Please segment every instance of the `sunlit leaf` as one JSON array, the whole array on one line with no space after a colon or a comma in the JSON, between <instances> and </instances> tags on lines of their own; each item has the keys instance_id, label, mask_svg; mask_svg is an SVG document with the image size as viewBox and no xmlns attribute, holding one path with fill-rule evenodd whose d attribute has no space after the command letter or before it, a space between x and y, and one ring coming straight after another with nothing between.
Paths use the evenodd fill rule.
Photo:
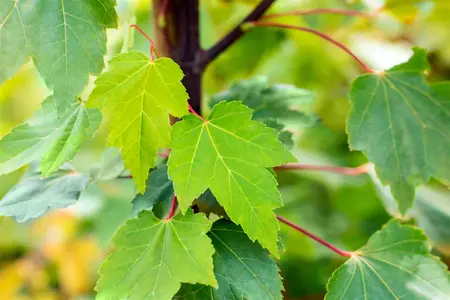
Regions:
<instances>
[{"instance_id":1,"label":"sunlit leaf","mask_svg":"<svg viewBox=\"0 0 450 300\"><path fill-rule=\"evenodd\" d=\"M340 299L409 299L413 300L434 299L447 299L450 294L450 277L446 266L435 257L430 254L430 247L426 237L422 231L411 226L401 224L396 220L391 220L382 230L377 232L371 237L366 245L357 251L345 264L335 271L327 286L328 290L325 300Z\"/></svg>"},{"instance_id":2,"label":"sunlit leaf","mask_svg":"<svg viewBox=\"0 0 450 300\"><path fill-rule=\"evenodd\" d=\"M188 115L181 121L175 124L173 128L172 152L169 158L169 174L173 181L181 210L185 212L191 204L193 200L209 188L234 222L241 225L252 241L256 239L266 248L278 256L277 240L278 223L273 212L274 208L282 206L281 196L276 187L277 183L268 168L296 160L279 141L275 131L258 122L251 120L252 110L238 102L222 102L216 105L205 122L193 115Z\"/></svg>"},{"instance_id":3,"label":"sunlit leaf","mask_svg":"<svg viewBox=\"0 0 450 300\"><path fill-rule=\"evenodd\" d=\"M180 118L188 112L187 102L188 96L181 81L183 74L178 65L168 58L159 58L153 61L140 52L132 51L117 56L110 61L109 70L101 75L96 81L96 86L91 95L88 104L92 106L100 106L105 110L112 112L111 132L108 140L110 145L121 149L125 165L131 172L140 192L144 194L145 184L150 168L154 167L158 148L163 148L169 146L171 129L169 121L169 114Z\"/></svg>"}]
</instances>

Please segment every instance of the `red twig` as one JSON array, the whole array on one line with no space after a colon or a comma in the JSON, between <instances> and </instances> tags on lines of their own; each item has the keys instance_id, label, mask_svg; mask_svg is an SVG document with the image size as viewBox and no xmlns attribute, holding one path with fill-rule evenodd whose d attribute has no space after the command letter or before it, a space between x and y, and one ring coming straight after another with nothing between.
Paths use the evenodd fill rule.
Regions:
<instances>
[{"instance_id":1,"label":"red twig","mask_svg":"<svg viewBox=\"0 0 450 300\"><path fill-rule=\"evenodd\" d=\"M269 19L281 17L292 16L302 16L320 14L331 14L347 16L351 16L369 18L373 18L375 15L375 13L371 13L363 12L355 10L344 9L334 8L317 8L309 10L293 10L288 12L271 14L266 15L261 18L264 19Z\"/></svg>"},{"instance_id":2,"label":"red twig","mask_svg":"<svg viewBox=\"0 0 450 300\"><path fill-rule=\"evenodd\" d=\"M340 174L352 176L355 176L363 174L367 174L370 170L371 164L369 163L356 167L352 168L350 167L328 166L315 165L303 164L291 163L293 164L288 164L274 167L275 170L301 170L316 171L320 171Z\"/></svg>"},{"instance_id":3,"label":"red twig","mask_svg":"<svg viewBox=\"0 0 450 300\"><path fill-rule=\"evenodd\" d=\"M164 219L166 220L170 220L174 215L177 205L177 197L174 195L171 206L171 208L166 218Z\"/></svg>"},{"instance_id":4,"label":"red twig","mask_svg":"<svg viewBox=\"0 0 450 300\"><path fill-rule=\"evenodd\" d=\"M137 25L133 24L132 24L128 27L133 28L135 28L139 32L149 41L151 45L150 48L150 56L152 61L156 60L155 59L154 54L154 51L158 57L159 56L156 49L156 46L153 40Z\"/></svg>"},{"instance_id":5,"label":"red twig","mask_svg":"<svg viewBox=\"0 0 450 300\"><path fill-rule=\"evenodd\" d=\"M200 115L195 111L189 103L188 101L188 103L189 111L196 116L205 122L207 121Z\"/></svg>"},{"instance_id":6,"label":"red twig","mask_svg":"<svg viewBox=\"0 0 450 300\"><path fill-rule=\"evenodd\" d=\"M357 61L364 70L369 73L375 73L375 71L370 68L347 47L341 43L335 40L331 37L317 30L305 27L292 25L284 24L273 22L255 21L257 22L252 22L246 23L252 26L259 27L270 27L281 28L292 29L311 33L315 35L320 37L325 40L332 43L346 52Z\"/></svg>"},{"instance_id":7,"label":"red twig","mask_svg":"<svg viewBox=\"0 0 450 300\"><path fill-rule=\"evenodd\" d=\"M339 249L336 247L318 237L295 224L288 220L282 217L277 215L277 219L281 222L302 233L318 242L336 253L344 257L351 257L353 253Z\"/></svg>"}]
</instances>

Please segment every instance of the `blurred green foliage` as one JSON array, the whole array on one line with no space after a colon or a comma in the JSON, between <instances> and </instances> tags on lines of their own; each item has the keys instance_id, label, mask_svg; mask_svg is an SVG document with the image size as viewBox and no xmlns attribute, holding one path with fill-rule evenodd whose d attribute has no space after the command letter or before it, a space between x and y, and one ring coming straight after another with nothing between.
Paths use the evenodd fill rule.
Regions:
<instances>
[{"instance_id":1,"label":"blurred green foliage","mask_svg":"<svg viewBox=\"0 0 450 300\"><path fill-rule=\"evenodd\" d=\"M98 265L109 250L109 239L115 231L131 214L131 203L136 191L132 180L116 179L93 184L84 192L76 205L65 210L52 212L40 220L19 224L8 218L0 218L0 299L92 299ZM360 73L358 66L343 51L309 34L270 28L257 28L249 32L209 67L203 76L203 94L205 100L228 88L235 82L257 76L266 76L270 83L289 84L312 91L318 96L313 109L322 122L311 128L287 126L293 133L296 145L294 152L302 163L355 166L365 162L362 154L349 152L345 127L349 107L347 96L350 82ZM279 185L285 205L276 212L319 236L345 249L357 249L390 218L387 211L395 214L395 210L385 210L384 205L389 207L384 190L368 174L358 177L312 172L295 171L291 172L278 172ZM383 11L374 20L330 15L280 18L285 23L312 27L331 35L351 48L375 69L383 69L408 58L412 44L424 47L431 52L432 69L428 77L441 80L450 78L450 52L448 7L440 4L439 9L432 14L427 4L413 9L390 9ZM334 269L342 263L342 259L313 241L280 224L283 252L279 265L283 274L286 299L322 299L325 293L325 286ZM30 61L15 76L0 87L0 137L29 117L49 93ZM423 216L417 222L427 230L441 255L450 252L450 238L447 225L450 219L450 193L435 184L429 192L420 192L418 197L422 197L411 214ZM202 0L201 5L201 44L206 48L212 45L248 13L259 0ZM119 0L118 9L121 22L118 30L109 30L108 58L129 48L148 52L148 41L128 29L128 24L137 23L152 37L150 4L143 0ZM106 120L94 139L87 141L72 163L77 170L82 171L103 163L100 157L105 147L109 124ZM279 0L269 12L275 12L322 7L335 7L368 10L377 8L365 6L371 1L320 0ZM17 183L26 170L24 168L11 174L0 176L0 198ZM122 172L117 164L109 165L105 162L107 170ZM429 213L437 211L441 213L432 219ZM204 101L204 112L208 111L208 102Z\"/></svg>"}]
</instances>

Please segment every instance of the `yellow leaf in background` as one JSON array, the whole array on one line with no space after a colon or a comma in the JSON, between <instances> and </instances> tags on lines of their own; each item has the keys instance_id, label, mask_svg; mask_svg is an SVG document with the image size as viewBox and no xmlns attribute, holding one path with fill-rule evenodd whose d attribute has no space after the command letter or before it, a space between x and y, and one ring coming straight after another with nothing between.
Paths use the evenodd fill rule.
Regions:
<instances>
[{"instance_id":1,"label":"yellow leaf in background","mask_svg":"<svg viewBox=\"0 0 450 300\"><path fill-rule=\"evenodd\" d=\"M412 0L408 1L402 0L386 0L384 5L383 10L392 14L401 20L407 22L412 21L416 18L420 11L419 5L425 2L422 0Z\"/></svg>"},{"instance_id":2,"label":"yellow leaf in background","mask_svg":"<svg viewBox=\"0 0 450 300\"><path fill-rule=\"evenodd\" d=\"M1 267L0 276L0 299L16 299L15 297L20 290L23 284L23 277L17 264L14 263L9 265Z\"/></svg>"},{"instance_id":3,"label":"yellow leaf in background","mask_svg":"<svg viewBox=\"0 0 450 300\"><path fill-rule=\"evenodd\" d=\"M93 290L93 284L95 281L96 271L101 258L100 254L100 250L95 240L88 238L89 239L75 240L76 241L66 243L59 264L59 281L65 294L72 296L77 296L88 293Z\"/></svg>"},{"instance_id":4,"label":"yellow leaf in background","mask_svg":"<svg viewBox=\"0 0 450 300\"><path fill-rule=\"evenodd\" d=\"M40 244L41 250L44 256L53 261L60 261L66 242L72 239L77 230L78 222L76 218L66 211L56 211L49 214L45 217L35 221L32 228L32 235Z\"/></svg>"}]
</instances>

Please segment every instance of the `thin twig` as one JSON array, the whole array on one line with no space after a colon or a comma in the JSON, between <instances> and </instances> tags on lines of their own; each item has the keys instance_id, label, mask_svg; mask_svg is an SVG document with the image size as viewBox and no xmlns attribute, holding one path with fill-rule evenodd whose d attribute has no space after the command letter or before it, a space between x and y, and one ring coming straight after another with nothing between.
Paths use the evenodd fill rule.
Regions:
<instances>
[{"instance_id":1,"label":"thin twig","mask_svg":"<svg viewBox=\"0 0 450 300\"><path fill-rule=\"evenodd\" d=\"M262 0L250 14L246 17L232 30L213 46L204 52L201 62L201 67L204 68L242 36L245 32L241 27L243 24L254 21L259 20L261 17L267 10L276 0Z\"/></svg>"},{"instance_id":2,"label":"thin twig","mask_svg":"<svg viewBox=\"0 0 450 300\"><path fill-rule=\"evenodd\" d=\"M338 248L334 246L315 235L311 233L297 225L286 219L282 217L277 215L277 219L281 222L302 233L318 242L336 253L344 257L350 257L354 254L351 252L345 251Z\"/></svg>"},{"instance_id":3,"label":"thin twig","mask_svg":"<svg viewBox=\"0 0 450 300\"><path fill-rule=\"evenodd\" d=\"M156 60L155 59L154 54L154 51L158 57L159 56L157 52L155 43L154 42L139 26L135 24L133 24L129 25L130 28L134 28L140 32L150 43L151 44L150 49L150 56L152 61Z\"/></svg>"},{"instance_id":4,"label":"thin twig","mask_svg":"<svg viewBox=\"0 0 450 300\"><path fill-rule=\"evenodd\" d=\"M177 197L174 195L171 206L171 208L166 218L164 219L166 220L170 220L174 215L177 205Z\"/></svg>"},{"instance_id":5,"label":"thin twig","mask_svg":"<svg viewBox=\"0 0 450 300\"><path fill-rule=\"evenodd\" d=\"M293 10L288 12L271 14L266 15L261 18L263 20L271 19L280 17L295 16L303 16L321 14L330 14L346 16L350 16L367 18L371 18L375 17L375 13L371 12L368 13L355 10L344 9L334 8L314 8L316 9L304 10Z\"/></svg>"},{"instance_id":6,"label":"thin twig","mask_svg":"<svg viewBox=\"0 0 450 300\"><path fill-rule=\"evenodd\" d=\"M273 168L276 170L299 170L316 171L320 171L340 174L352 176L357 176L363 174L367 174L373 164L369 163L356 167L344 167L334 166L316 165L304 164L294 163L290 163L292 164L287 164L275 167Z\"/></svg>"},{"instance_id":7,"label":"thin twig","mask_svg":"<svg viewBox=\"0 0 450 300\"><path fill-rule=\"evenodd\" d=\"M196 116L202 120L204 121L202 122L206 122L206 120L199 114L195 111L189 103L188 101L188 103L189 111Z\"/></svg>"},{"instance_id":8,"label":"thin twig","mask_svg":"<svg viewBox=\"0 0 450 300\"><path fill-rule=\"evenodd\" d=\"M335 40L331 37L317 30L305 27L285 24L273 22L267 22L261 21L259 22L252 22L246 23L252 27L272 27L279 28L292 29L305 32L308 32L320 37L325 40L332 43L346 52L359 63L362 68L368 73L375 73L375 71L370 68L358 57L348 48L343 44Z\"/></svg>"}]
</instances>

